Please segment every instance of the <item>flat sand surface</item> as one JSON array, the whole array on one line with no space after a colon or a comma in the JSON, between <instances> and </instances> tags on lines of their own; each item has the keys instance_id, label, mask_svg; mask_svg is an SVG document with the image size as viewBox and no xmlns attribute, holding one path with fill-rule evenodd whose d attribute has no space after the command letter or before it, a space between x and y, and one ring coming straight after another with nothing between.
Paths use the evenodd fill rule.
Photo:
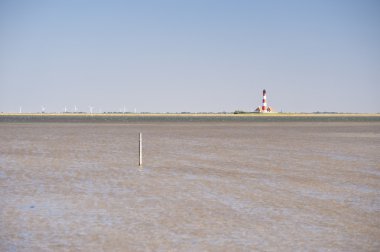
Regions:
<instances>
[{"instance_id":1,"label":"flat sand surface","mask_svg":"<svg viewBox=\"0 0 380 252\"><path fill-rule=\"evenodd\" d=\"M315 118L332 117L340 117L359 118L363 117L376 118L380 118L380 114L368 113L359 113L355 114L349 113L260 113L248 112L246 113L233 114L229 113L96 113L92 114L86 113L20 113L0 113L0 121L5 118L9 117L16 118L26 117L43 118L54 117L58 118L63 117L63 118L68 117L178 117L183 118L190 117L214 117L223 118L256 117L311 117Z\"/></svg>"},{"instance_id":2,"label":"flat sand surface","mask_svg":"<svg viewBox=\"0 0 380 252\"><path fill-rule=\"evenodd\" d=\"M380 122L152 122L136 123L0 123L0 251L380 251ZM138 132L143 132L143 168L138 167Z\"/></svg>"}]
</instances>

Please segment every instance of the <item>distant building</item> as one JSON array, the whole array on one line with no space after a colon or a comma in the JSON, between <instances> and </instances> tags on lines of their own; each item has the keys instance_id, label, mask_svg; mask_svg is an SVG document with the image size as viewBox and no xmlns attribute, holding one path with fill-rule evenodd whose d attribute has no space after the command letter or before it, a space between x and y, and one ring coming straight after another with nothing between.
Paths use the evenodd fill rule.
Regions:
<instances>
[{"instance_id":1,"label":"distant building","mask_svg":"<svg viewBox=\"0 0 380 252\"><path fill-rule=\"evenodd\" d=\"M264 88L263 93L262 105L256 108L255 112L260 113L267 113L274 112L274 111L271 107L267 105L266 91Z\"/></svg>"}]
</instances>

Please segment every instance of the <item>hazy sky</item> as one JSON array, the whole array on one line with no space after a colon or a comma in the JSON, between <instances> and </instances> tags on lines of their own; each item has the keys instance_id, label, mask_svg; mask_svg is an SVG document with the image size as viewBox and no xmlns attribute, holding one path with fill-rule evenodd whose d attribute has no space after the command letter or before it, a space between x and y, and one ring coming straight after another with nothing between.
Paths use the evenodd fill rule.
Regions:
<instances>
[{"instance_id":1,"label":"hazy sky","mask_svg":"<svg viewBox=\"0 0 380 252\"><path fill-rule=\"evenodd\" d=\"M342 112L380 112L380 1L356 0L283 1L203 0L128 1L62 0L30 1L0 0L0 112L17 112L22 105L23 112L37 112L44 104L47 112L62 111L65 106L72 111L75 104L81 111L88 111L88 105L94 106L96 111L117 111L125 105L127 110L158 112L213 112L241 110L254 110L261 102L261 92L264 87L267 91L268 104L279 111L296 112L331 111Z\"/></svg>"}]
</instances>

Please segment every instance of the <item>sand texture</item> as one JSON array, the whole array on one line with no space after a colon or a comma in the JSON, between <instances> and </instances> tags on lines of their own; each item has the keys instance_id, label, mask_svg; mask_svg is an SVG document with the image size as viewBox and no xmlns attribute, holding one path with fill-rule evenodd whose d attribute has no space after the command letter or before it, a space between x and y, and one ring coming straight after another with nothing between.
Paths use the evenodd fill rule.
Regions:
<instances>
[{"instance_id":1,"label":"sand texture","mask_svg":"<svg viewBox=\"0 0 380 252\"><path fill-rule=\"evenodd\" d=\"M380 251L380 122L131 122L133 123L0 123L0 251ZM144 167L138 168L138 132L143 134Z\"/></svg>"}]
</instances>

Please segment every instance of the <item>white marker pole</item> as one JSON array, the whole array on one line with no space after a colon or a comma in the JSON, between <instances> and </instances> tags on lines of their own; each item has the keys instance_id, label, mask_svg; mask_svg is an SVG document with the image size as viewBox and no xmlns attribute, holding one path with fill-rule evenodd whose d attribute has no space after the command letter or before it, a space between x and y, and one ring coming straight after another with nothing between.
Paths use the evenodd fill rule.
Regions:
<instances>
[{"instance_id":1,"label":"white marker pole","mask_svg":"<svg viewBox=\"0 0 380 252\"><path fill-rule=\"evenodd\" d=\"M142 166L142 133L139 133L139 166Z\"/></svg>"}]
</instances>

